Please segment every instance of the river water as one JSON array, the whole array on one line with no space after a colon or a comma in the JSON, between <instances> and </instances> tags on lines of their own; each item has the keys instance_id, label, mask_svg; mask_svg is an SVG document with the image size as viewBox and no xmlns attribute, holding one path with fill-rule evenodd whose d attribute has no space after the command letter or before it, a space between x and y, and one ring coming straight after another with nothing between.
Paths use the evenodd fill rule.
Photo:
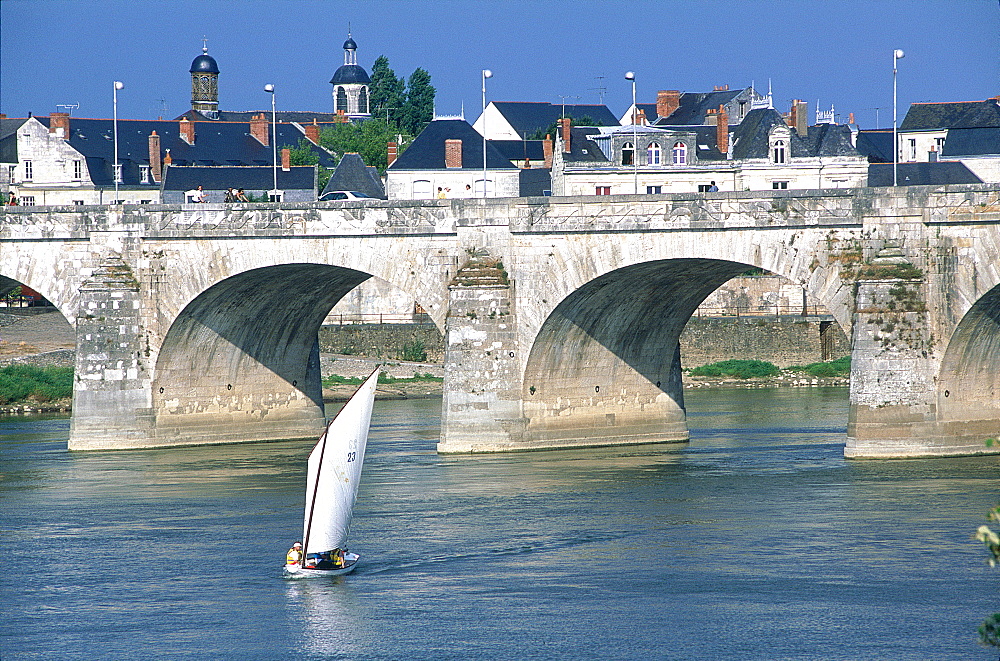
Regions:
<instances>
[{"instance_id":1,"label":"river water","mask_svg":"<svg viewBox=\"0 0 1000 661\"><path fill-rule=\"evenodd\" d=\"M440 400L377 402L352 535L352 550L363 555L358 570L343 578L291 581L280 578L284 552L301 534L305 459L311 443L279 443L123 452L67 453L68 419L61 417L0 419L0 657L5 661L62 659L996 659L995 652L977 645L976 626L1000 606L1000 570L990 570L972 534L1000 496L1000 461L997 457L874 462L843 460L847 392L844 388L692 391L686 394L693 440L687 445L454 457L436 455Z\"/></svg>"}]
</instances>

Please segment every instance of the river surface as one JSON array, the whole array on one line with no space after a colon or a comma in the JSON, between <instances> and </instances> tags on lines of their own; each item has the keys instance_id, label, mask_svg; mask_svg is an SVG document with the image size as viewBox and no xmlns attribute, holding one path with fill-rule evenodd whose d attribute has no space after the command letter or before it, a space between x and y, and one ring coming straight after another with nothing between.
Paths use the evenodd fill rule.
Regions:
<instances>
[{"instance_id":1,"label":"river surface","mask_svg":"<svg viewBox=\"0 0 1000 661\"><path fill-rule=\"evenodd\" d=\"M436 455L440 400L377 402L350 546L363 557L357 570L347 577L291 581L280 578L284 552L301 535L305 458L312 444L295 442L122 452L69 453L67 417L0 419L0 656L4 661L99 659L866 659L996 659L996 652L977 645L976 627L1000 606L1000 569L990 569L973 533L1000 498L1000 457L873 462L844 460L847 389L690 390L686 395L693 441L687 445L470 456Z\"/></svg>"}]
</instances>

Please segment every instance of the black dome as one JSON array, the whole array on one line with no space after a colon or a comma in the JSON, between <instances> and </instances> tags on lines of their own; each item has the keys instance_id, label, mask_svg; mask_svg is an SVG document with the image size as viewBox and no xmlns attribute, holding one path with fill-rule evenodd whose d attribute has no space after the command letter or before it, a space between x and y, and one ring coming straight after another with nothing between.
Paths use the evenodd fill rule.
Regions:
<instances>
[{"instance_id":1,"label":"black dome","mask_svg":"<svg viewBox=\"0 0 1000 661\"><path fill-rule=\"evenodd\" d=\"M353 64L349 65L343 65L337 69L330 83L335 85L340 84L370 84L370 79L365 69L358 65Z\"/></svg>"},{"instance_id":2,"label":"black dome","mask_svg":"<svg viewBox=\"0 0 1000 661\"><path fill-rule=\"evenodd\" d=\"M351 37L349 36L347 40L342 47L346 50L350 49L351 50L357 50L357 45Z\"/></svg>"},{"instance_id":3,"label":"black dome","mask_svg":"<svg viewBox=\"0 0 1000 661\"><path fill-rule=\"evenodd\" d=\"M206 53L204 53L194 59L191 66L190 73L213 73L218 74L219 70L215 59Z\"/></svg>"}]
</instances>

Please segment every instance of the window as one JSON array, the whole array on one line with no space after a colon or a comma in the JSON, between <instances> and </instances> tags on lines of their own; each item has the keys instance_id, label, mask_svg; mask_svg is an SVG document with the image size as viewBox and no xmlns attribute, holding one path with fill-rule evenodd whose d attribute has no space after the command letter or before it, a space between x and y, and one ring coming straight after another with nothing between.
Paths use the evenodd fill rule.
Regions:
<instances>
[{"instance_id":1,"label":"window","mask_svg":"<svg viewBox=\"0 0 1000 661\"><path fill-rule=\"evenodd\" d=\"M35 196L22 196L20 199L20 204L23 206L35 206Z\"/></svg>"},{"instance_id":2,"label":"window","mask_svg":"<svg viewBox=\"0 0 1000 661\"><path fill-rule=\"evenodd\" d=\"M783 190L788 188L788 181L772 181L772 189L777 190Z\"/></svg>"},{"instance_id":3,"label":"window","mask_svg":"<svg viewBox=\"0 0 1000 661\"><path fill-rule=\"evenodd\" d=\"M630 142L625 142L622 147L621 160L621 165L634 165L634 145Z\"/></svg>"},{"instance_id":4,"label":"window","mask_svg":"<svg viewBox=\"0 0 1000 661\"><path fill-rule=\"evenodd\" d=\"M701 193L705 193L710 192L711 184L699 184L697 188L698 192Z\"/></svg>"},{"instance_id":5,"label":"window","mask_svg":"<svg viewBox=\"0 0 1000 661\"><path fill-rule=\"evenodd\" d=\"M24 160L24 180L33 180L33 166L32 161L28 160Z\"/></svg>"},{"instance_id":6,"label":"window","mask_svg":"<svg viewBox=\"0 0 1000 661\"><path fill-rule=\"evenodd\" d=\"M368 94L366 88L361 88L359 95L359 103L358 112L364 114L368 113Z\"/></svg>"},{"instance_id":7,"label":"window","mask_svg":"<svg viewBox=\"0 0 1000 661\"><path fill-rule=\"evenodd\" d=\"M13 182L15 178L16 172L16 165L9 165L8 168L8 181Z\"/></svg>"},{"instance_id":8,"label":"window","mask_svg":"<svg viewBox=\"0 0 1000 661\"><path fill-rule=\"evenodd\" d=\"M122 182L122 164L114 164L114 181L118 182Z\"/></svg>"},{"instance_id":9,"label":"window","mask_svg":"<svg viewBox=\"0 0 1000 661\"><path fill-rule=\"evenodd\" d=\"M346 113L348 110L348 106L347 95L346 90L342 87L337 87L336 97L335 112L342 110Z\"/></svg>"},{"instance_id":10,"label":"window","mask_svg":"<svg viewBox=\"0 0 1000 661\"><path fill-rule=\"evenodd\" d=\"M917 153L916 139L909 139L908 141L909 151L909 155L908 160L915 161Z\"/></svg>"},{"instance_id":11,"label":"window","mask_svg":"<svg viewBox=\"0 0 1000 661\"><path fill-rule=\"evenodd\" d=\"M140 175L140 183L150 183L150 166L139 165Z\"/></svg>"},{"instance_id":12,"label":"window","mask_svg":"<svg viewBox=\"0 0 1000 661\"><path fill-rule=\"evenodd\" d=\"M772 154L773 163L782 164L786 163L786 143L782 140L778 140L773 143Z\"/></svg>"},{"instance_id":13,"label":"window","mask_svg":"<svg viewBox=\"0 0 1000 661\"><path fill-rule=\"evenodd\" d=\"M83 175L83 160L73 160L73 180L81 180Z\"/></svg>"},{"instance_id":14,"label":"window","mask_svg":"<svg viewBox=\"0 0 1000 661\"><path fill-rule=\"evenodd\" d=\"M647 163L651 165L661 165L661 148L659 144L655 142L649 144L647 151Z\"/></svg>"},{"instance_id":15,"label":"window","mask_svg":"<svg viewBox=\"0 0 1000 661\"><path fill-rule=\"evenodd\" d=\"M597 186L595 190L595 195L611 195L611 186Z\"/></svg>"},{"instance_id":16,"label":"window","mask_svg":"<svg viewBox=\"0 0 1000 661\"><path fill-rule=\"evenodd\" d=\"M943 150L945 142L945 137L939 137L935 139L935 151L940 155Z\"/></svg>"},{"instance_id":17,"label":"window","mask_svg":"<svg viewBox=\"0 0 1000 661\"><path fill-rule=\"evenodd\" d=\"M646 194L661 194L662 190L662 186L646 186Z\"/></svg>"},{"instance_id":18,"label":"window","mask_svg":"<svg viewBox=\"0 0 1000 661\"><path fill-rule=\"evenodd\" d=\"M683 142L677 141L672 148L672 161L673 165L686 165L687 162L686 157L687 147Z\"/></svg>"},{"instance_id":19,"label":"window","mask_svg":"<svg viewBox=\"0 0 1000 661\"><path fill-rule=\"evenodd\" d=\"M432 199L432 193L431 182L428 180L417 180L412 183L412 199Z\"/></svg>"},{"instance_id":20,"label":"window","mask_svg":"<svg viewBox=\"0 0 1000 661\"><path fill-rule=\"evenodd\" d=\"M73 204L79 206L81 206L85 204L84 200L73 200Z\"/></svg>"},{"instance_id":21,"label":"window","mask_svg":"<svg viewBox=\"0 0 1000 661\"><path fill-rule=\"evenodd\" d=\"M148 199L142 199L141 201L140 199L140 204L151 204L152 202L152 200Z\"/></svg>"}]
</instances>

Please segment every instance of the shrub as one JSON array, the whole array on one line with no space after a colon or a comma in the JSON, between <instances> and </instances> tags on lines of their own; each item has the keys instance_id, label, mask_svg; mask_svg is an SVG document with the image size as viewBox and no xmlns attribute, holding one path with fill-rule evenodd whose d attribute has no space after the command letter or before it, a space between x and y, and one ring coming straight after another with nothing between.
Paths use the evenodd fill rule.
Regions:
<instances>
[{"instance_id":1,"label":"shrub","mask_svg":"<svg viewBox=\"0 0 1000 661\"><path fill-rule=\"evenodd\" d=\"M774 376L780 374L780 369L775 365L769 362L754 360L728 360L697 367L690 371L691 376L730 377L744 379Z\"/></svg>"},{"instance_id":2,"label":"shrub","mask_svg":"<svg viewBox=\"0 0 1000 661\"><path fill-rule=\"evenodd\" d=\"M29 401L42 403L57 399L72 397L73 367L53 367L41 368L25 365L10 365L0 369L0 404L5 404Z\"/></svg>"},{"instance_id":3,"label":"shrub","mask_svg":"<svg viewBox=\"0 0 1000 661\"><path fill-rule=\"evenodd\" d=\"M812 363L804 366L789 368L789 371L802 372L815 377L835 377L850 376L850 371L851 361L850 356L845 356L832 361Z\"/></svg>"},{"instance_id":4,"label":"shrub","mask_svg":"<svg viewBox=\"0 0 1000 661\"><path fill-rule=\"evenodd\" d=\"M426 362L427 356L424 344L420 339L415 339L410 342L405 342L397 358L401 360L412 362Z\"/></svg>"}]
</instances>

